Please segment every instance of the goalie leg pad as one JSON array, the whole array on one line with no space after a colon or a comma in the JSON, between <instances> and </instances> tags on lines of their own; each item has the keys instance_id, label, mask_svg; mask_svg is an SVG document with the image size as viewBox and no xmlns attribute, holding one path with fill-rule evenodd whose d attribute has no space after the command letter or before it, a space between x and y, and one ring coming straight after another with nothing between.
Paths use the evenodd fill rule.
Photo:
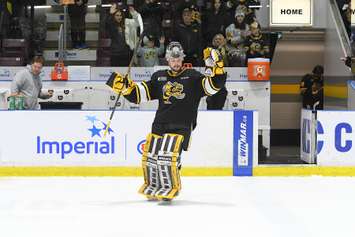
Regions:
<instances>
[{"instance_id":1,"label":"goalie leg pad","mask_svg":"<svg viewBox=\"0 0 355 237\"><path fill-rule=\"evenodd\" d=\"M180 155L182 148L183 141L184 137L178 134L164 134L162 142L161 148L158 153L158 159L157 164L160 180L161 187L156 193L156 197L163 200L170 200L177 196L181 189L180 172L179 166L180 162Z\"/></svg>"},{"instance_id":2,"label":"goalie leg pad","mask_svg":"<svg viewBox=\"0 0 355 237\"><path fill-rule=\"evenodd\" d=\"M157 165L157 154L160 148L162 140L161 136L151 133L147 137L145 145L144 145L142 161L142 165L144 177L144 183L139 190L139 194L140 193L144 195L149 199L155 199L155 194L161 187L158 170Z\"/></svg>"}]
</instances>

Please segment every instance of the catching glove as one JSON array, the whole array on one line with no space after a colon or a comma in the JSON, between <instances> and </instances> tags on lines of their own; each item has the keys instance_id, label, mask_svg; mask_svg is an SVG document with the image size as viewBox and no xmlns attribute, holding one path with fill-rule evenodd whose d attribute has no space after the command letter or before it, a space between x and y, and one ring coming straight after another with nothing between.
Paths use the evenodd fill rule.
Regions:
<instances>
[{"instance_id":1,"label":"catching glove","mask_svg":"<svg viewBox=\"0 0 355 237\"><path fill-rule=\"evenodd\" d=\"M224 65L222 57L219 51L215 49L209 47L205 49L204 49L203 53L205 65L206 66L205 71L205 75L213 77L213 76L218 75L224 74Z\"/></svg>"}]
</instances>

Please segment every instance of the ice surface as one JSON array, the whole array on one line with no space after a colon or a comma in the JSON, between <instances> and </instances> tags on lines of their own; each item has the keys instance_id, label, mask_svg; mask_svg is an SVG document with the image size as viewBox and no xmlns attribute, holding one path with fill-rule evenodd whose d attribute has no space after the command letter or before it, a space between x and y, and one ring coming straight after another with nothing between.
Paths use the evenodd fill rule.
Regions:
<instances>
[{"instance_id":1,"label":"ice surface","mask_svg":"<svg viewBox=\"0 0 355 237\"><path fill-rule=\"evenodd\" d=\"M355 235L354 215L355 211L355 178L337 178L313 177L289 178L247 177L243 178L229 177L186 177L182 179L183 189L180 196L169 205L163 205L158 202L147 201L136 192L142 182L142 178L0 178L0 237L120 237L141 236L198 237L243 236L278 237L333 236L342 237Z\"/></svg>"}]
</instances>

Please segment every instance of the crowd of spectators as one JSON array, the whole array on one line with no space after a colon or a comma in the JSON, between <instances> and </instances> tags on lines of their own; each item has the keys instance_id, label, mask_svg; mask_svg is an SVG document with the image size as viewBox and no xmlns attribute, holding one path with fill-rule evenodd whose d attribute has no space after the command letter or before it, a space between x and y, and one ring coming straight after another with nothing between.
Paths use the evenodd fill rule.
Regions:
<instances>
[{"instance_id":1,"label":"crowd of spectators","mask_svg":"<svg viewBox=\"0 0 355 237\"><path fill-rule=\"evenodd\" d=\"M219 0L203 1L185 0L175 1L163 0L159 1L155 0L145 0L143 1L105 1L104 3L112 4L111 10L103 11L101 18L103 22L101 27L100 37L105 38L111 38L112 52L117 51L117 44L121 45L119 51L129 50L131 56L132 51L132 47L129 47L128 41L135 41L132 38L116 37L121 33L117 32L112 32L112 28L119 28L118 22L111 23L116 13L120 11L124 21L135 18L137 22L136 26L138 31L143 33L143 39L139 49L138 58L139 66L154 65L158 63L163 63L164 46L172 41L176 41L180 42L185 52L185 62L195 66L200 66L203 64L202 59L202 49L209 46L219 49L224 57L225 66L246 66L247 58L260 57L269 57L269 42L266 36L262 34L260 25L256 18L256 12L259 8L260 4L259 0L241 0L227 1ZM136 19L131 13L133 12L128 8L135 9ZM125 64L129 61L129 57L125 56ZM138 24L140 19L142 19L142 28ZM114 63L113 56L111 56L111 62Z\"/></svg>"},{"instance_id":2,"label":"crowd of spectators","mask_svg":"<svg viewBox=\"0 0 355 237\"><path fill-rule=\"evenodd\" d=\"M260 7L260 0L118 0L101 0L102 6L97 6L96 11L100 13L99 39L110 39L110 66L127 66L129 62L136 44L140 41L136 66L151 66L164 63L164 48L171 40L180 42L185 52L185 62L194 66L202 66L202 49L208 46L219 49L223 55L225 66L246 66L247 58L260 57L269 57L270 52L269 41L261 31L261 27L256 18L256 13ZM9 22L5 22L8 27L1 27L3 38L23 38L32 43L31 48L35 49L35 54L42 54L46 36L46 19L36 19L32 29L26 6L31 4L30 0L25 1L11 0L0 0L0 9L2 13ZM85 17L88 5L88 0L74 0L75 4L69 7L69 16L71 24L71 47L75 49L83 49L87 48L86 40ZM8 9L9 1L13 7Z\"/></svg>"}]
</instances>

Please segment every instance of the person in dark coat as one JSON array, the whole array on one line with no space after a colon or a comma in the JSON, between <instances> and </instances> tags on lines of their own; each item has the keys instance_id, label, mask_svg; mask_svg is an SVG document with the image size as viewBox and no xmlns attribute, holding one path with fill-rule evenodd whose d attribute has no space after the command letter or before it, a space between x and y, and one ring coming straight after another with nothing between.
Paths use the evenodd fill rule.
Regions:
<instances>
[{"instance_id":1,"label":"person in dark coat","mask_svg":"<svg viewBox=\"0 0 355 237\"><path fill-rule=\"evenodd\" d=\"M143 19L144 33L146 35L152 35L156 38L160 38L162 29L162 23L163 9L161 5L156 2L156 0L145 0L144 4L142 6L139 11Z\"/></svg>"},{"instance_id":2,"label":"person in dark coat","mask_svg":"<svg viewBox=\"0 0 355 237\"><path fill-rule=\"evenodd\" d=\"M312 89L313 79L312 74L307 74L303 76L301 81L300 84L300 93L302 97L302 108L309 109L311 109L313 105L312 93Z\"/></svg>"},{"instance_id":3,"label":"person in dark coat","mask_svg":"<svg viewBox=\"0 0 355 237\"><path fill-rule=\"evenodd\" d=\"M140 15L133 7L129 7L129 12L133 19L126 18L123 11L119 8L114 8L113 14L110 14L106 20L105 24L106 32L111 40L111 66L128 66L135 46L140 37L137 37L137 32L140 27Z\"/></svg>"},{"instance_id":4,"label":"person in dark coat","mask_svg":"<svg viewBox=\"0 0 355 237\"><path fill-rule=\"evenodd\" d=\"M70 19L71 27L71 33L72 47L78 49L82 49L87 48L86 41L85 17L87 12L87 6L88 0L74 0L75 3L68 6L68 11Z\"/></svg>"},{"instance_id":5,"label":"person in dark coat","mask_svg":"<svg viewBox=\"0 0 355 237\"><path fill-rule=\"evenodd\" d=\"M205 41L205 45L208 45L212 40L215 35L219 33L223 33L230 22L230 16L226 10L224 3L220 0L214 0L213 3L212 9L205 14L202 18L202 25L203 37Z\"/></svg>"},{"instance_id":6,"label":"person in dark coat","mask_svg":"<svg viewBox=\"0 0 355 237\"><path fill-rule=\"evenodd\" d=\"M173 39L175 41L180 42L184 50L186 56L184 61L186 63L190 63L194 66L200 66L202 59L202 36L200 26L199 24L193 23L192 14L192 10L189 8L184 8L182 15L182 22L175 27Z\"/></svg>"}]
</instances>

